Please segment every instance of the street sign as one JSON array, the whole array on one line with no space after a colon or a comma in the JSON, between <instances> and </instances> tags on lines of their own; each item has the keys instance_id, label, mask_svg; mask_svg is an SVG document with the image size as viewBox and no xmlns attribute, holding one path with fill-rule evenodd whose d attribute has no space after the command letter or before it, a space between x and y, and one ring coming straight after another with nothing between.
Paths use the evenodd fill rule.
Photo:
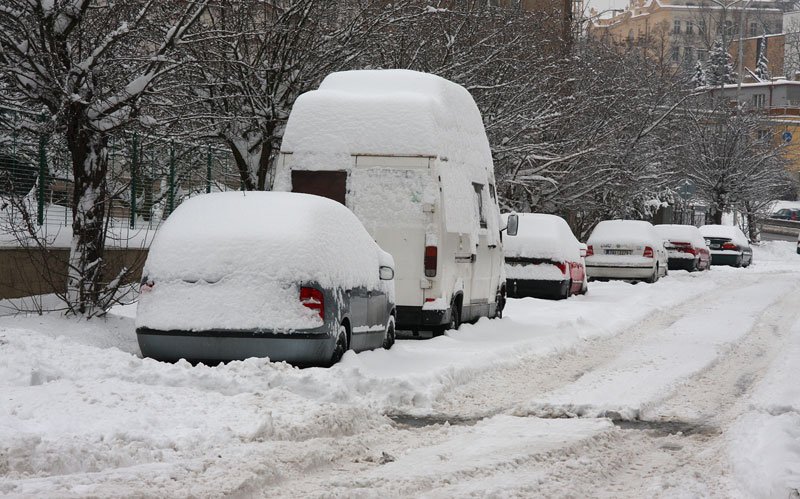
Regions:
<instances>
[{"instance_id":1,"label":"street sign","mask_svg":"<svg viewBox=\"0 0 800 499\"><path fill-rule=\"evenodd\" d=\"M792 138L792 133L788 131L784 131L782 135L783 140L786 144L787 143L791 142Z\"/></svg>"}]
</instances>

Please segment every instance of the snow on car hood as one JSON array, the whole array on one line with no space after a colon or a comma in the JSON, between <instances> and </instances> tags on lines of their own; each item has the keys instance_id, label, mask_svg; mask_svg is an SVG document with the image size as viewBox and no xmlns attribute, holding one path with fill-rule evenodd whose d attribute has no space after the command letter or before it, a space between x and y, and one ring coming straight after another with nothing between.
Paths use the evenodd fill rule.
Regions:
<instances>
[{"instance_id":1,"label":"snow on car hood","mask_svg":"<svg viewBox=\"0 0 800 499\"><path fill-rule=\"evenodd\" d=\"M593 245L611 244L630 245L649 245L654 247L663 245L661 238L655 231L653 227L649 222L632 220L606 220L599 223L595 228L589 238L586 244Z\"/></svg>"},{"instance_id":2,"label":"snow on car hood","mask_svg":"<svg viewBox=\"0 0 800 499\"><path fill-rule=\"evenodd\" d=\"M518 235L504 237L503 249L505 257L517 257L550 259L556 261L569 261L576 262L580 260L580 253L579 242L574 236L565 220L555 215L532 213L520 213L519 219ZM503 222L507 223L508 214L503 214Z\"/></svg>"},{"instance_id":3,"label":"snow on car hood","mask_svg":"<svg viewBox=\"0 0 800 499\"><path fill-rule=\"evenodd\" d=\"M668 224L654 225L654 227L657 233L665 240L676 242L688 242L697 247L705 247L705 241L699 230L694 226L690 225Z\"/></svg>"}]
</instances>

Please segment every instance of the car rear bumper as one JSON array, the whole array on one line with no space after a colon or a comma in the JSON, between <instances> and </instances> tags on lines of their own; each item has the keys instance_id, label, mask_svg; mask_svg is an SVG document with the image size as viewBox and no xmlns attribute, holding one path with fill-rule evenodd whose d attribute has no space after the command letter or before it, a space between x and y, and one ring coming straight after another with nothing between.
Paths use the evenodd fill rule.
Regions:
<instances>
[{"instance_id":1,"label":"car rear bumper","mask_svg":"<svg viewBox=\"0 0 800 499\"><path fill-rule=\"evenodd\" d=\"M331 359L335 345L335 338L325 332L294 332L289 334L270 332L213 330L195 332L175 330L166 331L147 328L136 328L137 338L143 356L162 361L174 362L182 358L193 363L215 364L235 360L242 360L252 357L267 357L273 362L285 361L294 365L326 365Z\"/></svg>"},{"instance_id":2,"label":"car rear bumper","mask_svg":"<svg viewBox=\"0 0 800 499\"><path fill-rule=\"evenodd\" d=\"M711 265L727 265L734 266L742 263L743 255L737 252L715 252L711 251Z\"/></svg>"},{"instance_id":3,"label":"car rear bumper","mask_svg":"<svg viewBox=\"0 0 800 499\"><path fill-rule=\"evenodd\" d=\"M596 266L587 264L586 269L588 278L615 279L646 279L652 277L654 270L652 266L648 266L644 267L640 266Z\"/></svg>"},{"instance_id":4,"label":"car rear bumper","mask_svg":"<svg viewBox=\"0 0 800 499\"><path fill-rule=\"evenodd\" d=\"M696 257L692 257L690 260L684 257L675 258L671 257L668 260L668 270L690 270L695 266Z\"/></svg>"},{"instance_id":5,"label":"car rear bumper","mask_svg":"<svg viewBox=\"0 0 800 499\"><path fill-rule=\"evenodd\" d=\"M412 306L397 306L396 328L403 330L431 330L449 324L450 320L450 309L439 309L423 310L422 307Z\"/></svg>"},{"instance_id":6,"label":"car rear bumper","mask_svg":"<svg viewBox=\"0 0 800 499\"><path fill-rule=\"evenodd\" d=\"M569 281L563 280L559 281L551 280L512 279L507 279L506 287L507 297L512 298L534 297L537 298L555 298L564 297L565 289L568 285Z\"/></svg>"}]
</instances>

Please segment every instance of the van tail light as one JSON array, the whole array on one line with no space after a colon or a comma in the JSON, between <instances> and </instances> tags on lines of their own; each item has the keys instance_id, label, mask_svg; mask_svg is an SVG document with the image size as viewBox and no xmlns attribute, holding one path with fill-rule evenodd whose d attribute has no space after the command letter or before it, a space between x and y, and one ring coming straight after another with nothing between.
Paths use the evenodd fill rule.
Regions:
<instances>
[{"instance_id":1,"label":"van tail light","mask_svg":"<svg viewBox=\"0 0 800 499\"><path fill-rule=\"evenodd\" d=\"M560 262L556 263L556 265L559 269L561 272L561 273L565 275L566 273L567 266L565 262Z\"/></svg>"},{"instance_id":2,"label":"van tail light","mask_svg":"<svg viewBox=\"0 0 800 499\"><path fill-rule=\"evenodd\" d=\"M646 246L644 250L643 256L647 258L653 258L654 255L653 248L649 246Z\"/></svg>"},{"instance_id":3,"label":"van tail light","mask_svg":"<svg viewBox=\"0 0 800 499\"><path fill-rule=\"evenodd\" d=\"M426 277L435 277L437 272L438 254L438 246L425 246L424 263L424 271Z\"/></svg>"},{"instance_id":4,"label":"van tail light","mask_svg":"<svg viewBox=\"0 0 800 499\"><path fill-rule=\"evenodd\" d=\"M587 258L589 256L593 256L594 254L592 245L588 245L587 247L586 254Z\"/></svg>"},{"instance_id":5,"label":"van tail light","mask_svg":"<svg viewBox=\"0 0 800 499\"><path fill-rule=\"evenodd\" d=\"M735 244L731 242L726 242L720 247L724 250L727 250L738 251L739 247Z\"/></svg>"},{"instance_id":6,"label":"van tail light","mask_svg":"<svg viewBox=\"0 0 800 499\"><path fill-rule=\"evenodd\" d=\"M311 287L300 287L300 300L302 305L310 309L318 311L320 318L324 320L324 297L322 291Z\"/></svg>"}]
</instances>

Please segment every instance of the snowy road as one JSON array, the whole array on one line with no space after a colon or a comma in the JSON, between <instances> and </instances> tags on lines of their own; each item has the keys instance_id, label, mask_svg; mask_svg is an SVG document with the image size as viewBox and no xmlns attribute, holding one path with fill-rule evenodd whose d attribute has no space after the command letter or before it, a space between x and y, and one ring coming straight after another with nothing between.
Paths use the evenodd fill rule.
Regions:
<instances>
[{"instance_id":1,"label":"snowy road","mask_svg":"<svg viewBox=\"0 0 800 499\"><path fill-rule=\"evenodd\" d=\"M676 272L655 285L595 282L588 295L558 302L527 299L510 301L505 319L463 326L460 331L427 341L399 341L393 350L350 354L335 368L299 370L254 359L217 367L164 364L139 358L130 318L122 316L80 324L49 316L0 318L0 494L11 496L104 496L201 497L225 495L246 497L543 496L640 497L644 496L797 497L800 486L800 386L795 382L800 355L800 259L791 243L775 242L756 249L756 264L748 269L715 268L709 273Z\"/></svg>"}]
</instances>

